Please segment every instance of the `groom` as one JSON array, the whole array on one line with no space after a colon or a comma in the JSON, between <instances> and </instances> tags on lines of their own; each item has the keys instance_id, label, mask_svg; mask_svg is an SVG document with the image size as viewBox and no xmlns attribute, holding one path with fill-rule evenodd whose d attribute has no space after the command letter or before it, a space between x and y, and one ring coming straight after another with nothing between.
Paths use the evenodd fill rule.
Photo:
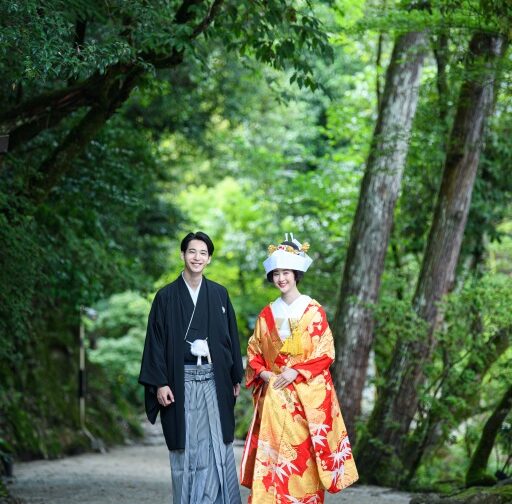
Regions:
<instances>
[{"instance_id":1,"label":"groom","mask_svg":"<svg viewBox=\"0 0 512 504\"><path fill-rule=\"evenodd\" d=\"M243 369L235 314L226 288L205 278L202 273L211 260L215 248L211 240L204 232L188 233L181 243L181 257L184 263L184 269L177 279L157 292L150 312L139 380L145 387L145 405L148 418L154 424L159 411L165 440L170 454L174 502L183 504L208 503L241 503L232 444L234 437L234 403L240 391Z\"/></svg>"}]
</instances>

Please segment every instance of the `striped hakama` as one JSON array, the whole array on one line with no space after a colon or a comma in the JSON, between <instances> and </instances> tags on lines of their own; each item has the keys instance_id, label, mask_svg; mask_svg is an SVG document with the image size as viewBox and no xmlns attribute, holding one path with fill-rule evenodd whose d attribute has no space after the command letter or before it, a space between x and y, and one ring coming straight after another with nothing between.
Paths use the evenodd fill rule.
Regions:
<instances>
[{"instance_id":1,"label":"striped hakama","mask_svg":"<svg viewBox=\"0 0 512 504\"><path fill-rule=\"evenodd\" d=\"M185 450L173 450L169 452L172 476L173 504L241 504L241 499L232 444L224 444L222 434L213 369L211 363L200 366L185 365L185 427L186 431Z\"/></svg>"}]
</instances>

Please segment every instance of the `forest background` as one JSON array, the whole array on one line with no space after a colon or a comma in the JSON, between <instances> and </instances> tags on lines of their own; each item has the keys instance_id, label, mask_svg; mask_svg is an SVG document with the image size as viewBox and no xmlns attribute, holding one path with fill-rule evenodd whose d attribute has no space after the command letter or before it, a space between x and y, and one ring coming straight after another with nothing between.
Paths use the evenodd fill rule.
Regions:
<instances>
[{"instance_id":1,"label":"forest background","mask_svg":"<svg viewBox=\"0 0 512 504\"><path fill-rule=\"evenodd\" d=\"M269 244L279 242L287 231L309 244L314 263L300 287L325 306L335 335L337 358L333 371L363 481L392 486L443 491L479 484L491 484L510 473L512 460L512 337L512 175L512 114L510 37L512 8L505 0L400 1L384 0L280 1L203 1L0 0L0 267L0 459L54 457L87 449L90 443L80 429L77 393L79 324L87 325L87 428L109 445L140 434L143 390L136 384L147 316L154 293L180 273L179 241L189 230L205 230L214 240L216 250L207 276L227 286L237 313L243 350L262 306L277 296L266 280L261 266ZM243 439L248 427L251 401L246 391L237 407L237 435ZM81 306L91 306L100 314L94 323L82 315Z\"/></svg>"}]
</instances>

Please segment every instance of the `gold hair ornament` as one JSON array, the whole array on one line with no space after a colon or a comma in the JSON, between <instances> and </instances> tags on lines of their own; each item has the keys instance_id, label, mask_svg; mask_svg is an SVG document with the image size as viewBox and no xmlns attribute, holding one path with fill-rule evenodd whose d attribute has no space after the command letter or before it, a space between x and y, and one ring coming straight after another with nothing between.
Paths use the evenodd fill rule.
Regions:
<instances>
[{"instance_id":1,"label":"gold hair ornament","mask_svg":"<svg viewBox=\"0 0 512 504\"><path fill-rule=\"evenodd\" d=\"M281 244L277 246L271 243L267 248L269 257L277 250L283 250L289 253L295 254L297 255L302 253L306 253L310 249L310 245L308 242L304 242L298 250L289 245Z\"/></svg>"}]
</instances>

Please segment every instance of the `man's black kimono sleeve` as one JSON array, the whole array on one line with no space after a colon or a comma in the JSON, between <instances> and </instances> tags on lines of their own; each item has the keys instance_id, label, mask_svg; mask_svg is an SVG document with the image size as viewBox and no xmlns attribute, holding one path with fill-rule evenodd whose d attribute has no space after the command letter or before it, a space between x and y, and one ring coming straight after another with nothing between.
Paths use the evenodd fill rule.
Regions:
<instances>
[{"instance_id":1,"label":"man's black kimono sleeve","mask_svg":"<svg viewBox=\"0 0 512 504\"><path fill-rule=\"evenodd\" d=\"M165 305L162 294L158 292L153 301L148 320L147 331L139 378L139 382L145 386L145 403L147 416L151 423L155 422L159 409L156 393L157 388L169 384L167 365L166 360L167 346L165 326Z\"/></svg>"},{"instance_id":2,"label":"man's black kimono sleeve","mask_svg":"<svg viewBox=\"0 0 512 504\"><path fill-rule=\"evenodd\" d=\"M231 340L231 346L233 361L233 365L231 369L231 378L233 384L241 383L244 375L243 363L242 362L239 338L237 325L235 312L228 294L227 301L227 305L228 327Z\"/></svg>"}]
</instances>

